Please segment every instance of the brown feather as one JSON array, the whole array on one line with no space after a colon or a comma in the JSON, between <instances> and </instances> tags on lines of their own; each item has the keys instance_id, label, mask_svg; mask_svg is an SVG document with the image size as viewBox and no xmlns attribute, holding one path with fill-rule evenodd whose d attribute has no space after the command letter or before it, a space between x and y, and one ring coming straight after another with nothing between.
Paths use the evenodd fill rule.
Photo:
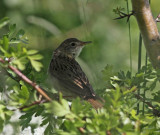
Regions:
<instances>
[{"instance_id":1,"label":"brown feather","mask_svg":"<svg viewBox=\"0 0 160 135\"><path fill-rule=\"evenodd\" d=\"M104 105L97 100L92 98L88 99L87 100L96 110L102 108L103 106Z\"/></svg>"},{"instance_id":2,"label":"brown feather","mask_svg":"<svg viewBox=\"0 0 160 135\"><path fill-rule=\"evenodd\" d=\"M90 41L88 42L79 41L78 39L74 38L70 38L68 39L67 39L63 42L61 44L54 52L53 57L50 64L49 68L49 72L51 79L51 84L52 82L54 88L59 91L63 93L64 96L80 97L81 98L88 101L95 109L102 108L103 106L103 104L95 98L97 97L86 75L83 71L78 63L75 59L79 54L85 44L90 43L92 43Z\"/></svg>"}]
</instances>

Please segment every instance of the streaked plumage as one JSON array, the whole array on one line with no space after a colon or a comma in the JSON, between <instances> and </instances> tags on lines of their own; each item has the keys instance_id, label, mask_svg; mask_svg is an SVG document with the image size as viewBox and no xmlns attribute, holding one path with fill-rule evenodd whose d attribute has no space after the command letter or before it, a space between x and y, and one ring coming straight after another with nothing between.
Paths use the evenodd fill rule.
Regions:
<instances>
[{"instance_id":1,"label":"streaked plumage","mask_svg":"<svg viewBox=\"0 0 160 135\"><path fill-rule=\"evenodd\" d=\"M92 106L96 108L102 107L102 104L98 101L96 100L96 96L90 83L87 77L76 60L75 59L79 54L85 44L89 43L91 42L86 42L78 41L80 40L73 38L71 38L66 40L54 51L52 60L51 60L49 68L49 72L51 76L51 82L52 82L55 89L62 92L64 96L70 96L75 97L79 96L79 97L84 99L91 103L91 105L93 101L95 105Z\"/></svg>"}]
</instances>

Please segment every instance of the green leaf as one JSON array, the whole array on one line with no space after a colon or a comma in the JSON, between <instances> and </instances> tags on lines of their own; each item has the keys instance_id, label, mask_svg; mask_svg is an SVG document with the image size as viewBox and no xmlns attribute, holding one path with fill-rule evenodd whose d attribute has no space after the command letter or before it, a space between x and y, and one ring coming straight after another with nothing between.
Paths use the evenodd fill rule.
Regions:
<instances>
[{"instance_id":1,"label":"green leaf","mask_svg":"<svg viewBox=\"0 0 160 135\"><path fill-rule=\"evenodd\" d=\"M104 70L102 70L104 80L107 81L111 80L110 79L110 77L112 77L117 74L113 71L113 66L111 65L107 65Z\"/></svg>"},{"instance_id":2,"label":"green leaf","mask_svg":"<svg viewBox=\"0 0 160 135\"><path fill-rule=\"evenodd\" d=\"M29 93L28 88L24 85L22 87L21 85L21 90L20 90L19 95L20 99L19 97L20 100L20 103L23 104L25 104L29 98Z\"/></svg>"},{"instance_id":3,"label":"green leaf","mask_svg":"<svg viewBox=\"0 0 160 135\"><path fill-rule=\"evenodd\" d=\"M55 115L60 117L64 116L69 113L71 112L67 109L70 107L64 107L66 106L62 105L56 101L53 101L52 104L54 107L52 111L54 114Z\"/></svg>"},{"instance_id":4,"label":"green leaf","mask_svg":"<svg viewBox=\"0 0 160 135\"><path fill-rule=\"evenodd\" d=\"M15 31L16 27L16 24L11 24L9 27L10 32L11 32Z\"/></svg>"},{"instance_id":5,"label":"green leaf","mask_svg":"<svg viewBox=\"0 0 160 135\"><path fill-rule=\"evenodd\" d=\"M3 40L3 49L7 51L9 46L9 41L6 35L5 37L4 35Z\"/></svg>"},{"instance_id":6,"label":"green leaf","mask_svg":"<svg viewBox=\"0 0 160 135\"><path fill-rule=\"evenodd\" d=\"M37 53L39 51L35 50L30 50L26 53L29 55L32 55Z\"/></svg>"},{"instance_id":7,"label":"green leaf","mask_svg":"<svg viewBox=\"0 0 160 135\"><path fill-rule=\"evenodd\" d=\"M30 56L29 57L28 55L29 59L36 60L40 60L44 57L42 55L38 54Z\"/></svg>"},{"instance_id":8,"label":"green leaf","mask_svg":"<svg viewBox=\"0 0 160 135\"><path fill-rule=\"evenodd\" d=\"M54 115L60 117L65 116L65 115L70 113L69 107L68 103L66 104L67 101L63 101L63 104L60 104L60 103L56 101L52 101L52 103L47 103L45 104L46 108L49 112L53 112Z\"/></svg>"},{"instance_id":9,"label":"green leaf","mask_svg":"<svg viewBox=\"0 0 160 135\"><path fill-rule=\"evenodd\" d=\"M4 122L8 121L11 117L13 113L13 112L9 110L3 102L0 102L0 132L2 132L4 124Z\"/></svg>"},{"instance_id":10,"label":"green leaf","mask_svg":"<svg viewBox=\"0 0 160 135\"><path fill-rule=\"evenodd\" d=\"M16 24L11 24L9 27L9 31L10 29L9 33L9 37L11 37L15 31L16 27Z\"/></svg>"},{"instance_id":11,"label":"green leaf","mask_svg":"<svg viewBox=\"0 0 160 135\"><path fill-rule=\"evenodd\" d=\"M70 112L70 107L69 109L68 101L63 99L61 101L62 105L64 108L66 110Z\"/></svg>"},{"instance_id":12,"label":"green leaf","mask_svg":"<svg viewBox=\"0 0 160 135\"><path fill-rule=\"evenodd\" d=\"M0 29L5 26L10 22L10 19L7 17L6 17L0 20Z\"/></svg>"},{"instance_id":13,"label":"green leaf","mask_svg":"<svg viewBox=\"0 0 160 135\"><path fill-rule=\"evenodd\" d=\"M31 58L30 61L34 69L38 72L40 71L43 66L40 62L32 60Z\"/></svg>"},{"instance_id":14,"label":"green leaf","mask_svg":"<svg viewBox=\"0 0 160 135\"><path fill-rule=\"evenodd\" d=\"M78 115L82 110L83 108L83 106L80 100L80 98L77 98L73 100L72 103L71 109L73 113Z\"/></svg>"},{"instance_id":15,"label":"green leaf","mask_svg":"<svg viewBox=\"0 0 160 135\"><path fill-rule=\"evenodd\" d=\"M18 39L22 38L25 33L26 32L22 29L20 29L16 35L17 39Z\"/></svg>"},{"instance_id":16,"label":"green leaf","mask_svg":"<svg viewBox=\"0 0 160 135\"><path fill-rule=\"evenodd\" d=\"M25 69L25 65L23 65L21 61L18 59L16 60L14 60L13 63L17 65L20 70L24 70Z\"/></svg>"},{"instance_id":17,"label":"green leaf","mask_svg":"<svg viewBox=\"0 0 160 135\"><path fill-rule=\"evenodd\" d=\"M37 106L37 110L36 111L38 112L35 113L35 117L37 117L41 115L44 110L44 106L39 106L41 105Z\"/></svg>"},{"instance_id":18,"label":"green leaf","mask_svg":"<svg viewBox=\"0 0 160 135\"><path fill-rule=\"evenodd\" d=\"M53 133L53 128L52 124L48 124L48 125L45 130L44 133L46 135L52 135Z\"/></svg>"},{"instance_id":19,"label":"green leaf","mask_svg":"<svg viewBox=\"0 0 160 135\"><path fill-rule=\"evenodd\" d=\"M33 116L37 111L37 107L35 106L32 108L31 108L25 112L25 114L18 118L21 119L20 124L22 126L22 130L23 130L29 126L30 122L31 121Z\"/></svg>"},{"instance_id":20,"label":"green leaf","mask_svg":"<svg viewBox=\"0 0 160 135\"><path fill-rule=\"evenodd\" d=\"M4 125L4 119L3 121L0 117L0 133L2 133Z\"/></svg>"}]
</instances>

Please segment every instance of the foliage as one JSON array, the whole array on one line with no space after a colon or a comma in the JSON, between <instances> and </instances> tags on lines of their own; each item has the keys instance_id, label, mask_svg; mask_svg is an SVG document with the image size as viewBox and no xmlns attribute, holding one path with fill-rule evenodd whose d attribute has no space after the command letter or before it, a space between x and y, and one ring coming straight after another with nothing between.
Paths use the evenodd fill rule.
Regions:
<instances>
[{"instance_id":1,"label":"foliage","mask_svg":"<svg viewBox=\"0 0 160 135\"><path fill-rule=\"evenodd\" d=\"M36 127L41 126L45 127L44 135L49 135L54 134L59 135L63 135L92 134L106 135L112 134L117 135L122 134L131 135L135 134L146 135L157 135L160 131L160 121L159 114L153 110L157 110L160 111L160 106L159 101L160 92L158 91L160 71L158 70L154 70L150 64L149 65L142 67L140 71L132 76L130 72L125 73L124 71L116 72L113 70L113 66L107 65L105 69L102 72L104 80L107 87L96 92L105 100L103 109L96 110L93 109L90 104L77 98L73 100L71 105L64 99L60 93L59 97L59 101L53 100L52 102L42 103L24 108L20 118L20 124L23 130L29 126L31 127L33 132ZM6 60L5 64L1 64L1 76L6 80L1 89L0 113L0 131L2 132L5 124L9 123L10 119L14 113L14 109L9 109L10 105L16 109L32 103L36 101L38 97L34 89L23 81L19 79L13 71L7 69L8 65L12 65L19 69L27 76L32 79L34 79L34 75L41 70L42 64L38 61L44 58L35 50L27 49L28 40L24 36L24 31L20 29L17 33L15 24L9 26L9 32L1 37L0 42L0 57ZM36 123L36 125L31 124L32 117L41 117L43 118L40 124ZM0 21L1 28L5 26L9 23L9 19L5 18ZM137 103L140 103L140 113L137 115ZM137 98L137 91L140 91L139 98ZM148 95L144 98L144 91ZM2 96L6 95L7 99ZM43 71L40 75L43 76Z\"/></svg>"}]
</instances>

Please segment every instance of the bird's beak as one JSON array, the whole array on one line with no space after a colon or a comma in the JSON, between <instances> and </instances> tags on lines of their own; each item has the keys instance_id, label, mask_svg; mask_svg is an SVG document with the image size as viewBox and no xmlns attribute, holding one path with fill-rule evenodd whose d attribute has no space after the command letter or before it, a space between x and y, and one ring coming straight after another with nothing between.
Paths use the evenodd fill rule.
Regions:
<instances>
[{"instance_id":1,"label":"bird's beak","mask_svg":"<svg viewBox=\"0 0 160 135\"><path fill-rule=\"evenodd\" d=\"M92 43L92 41L81 41L81 45L83 46L87 44Z\"/></svg>"}]
</instances>

